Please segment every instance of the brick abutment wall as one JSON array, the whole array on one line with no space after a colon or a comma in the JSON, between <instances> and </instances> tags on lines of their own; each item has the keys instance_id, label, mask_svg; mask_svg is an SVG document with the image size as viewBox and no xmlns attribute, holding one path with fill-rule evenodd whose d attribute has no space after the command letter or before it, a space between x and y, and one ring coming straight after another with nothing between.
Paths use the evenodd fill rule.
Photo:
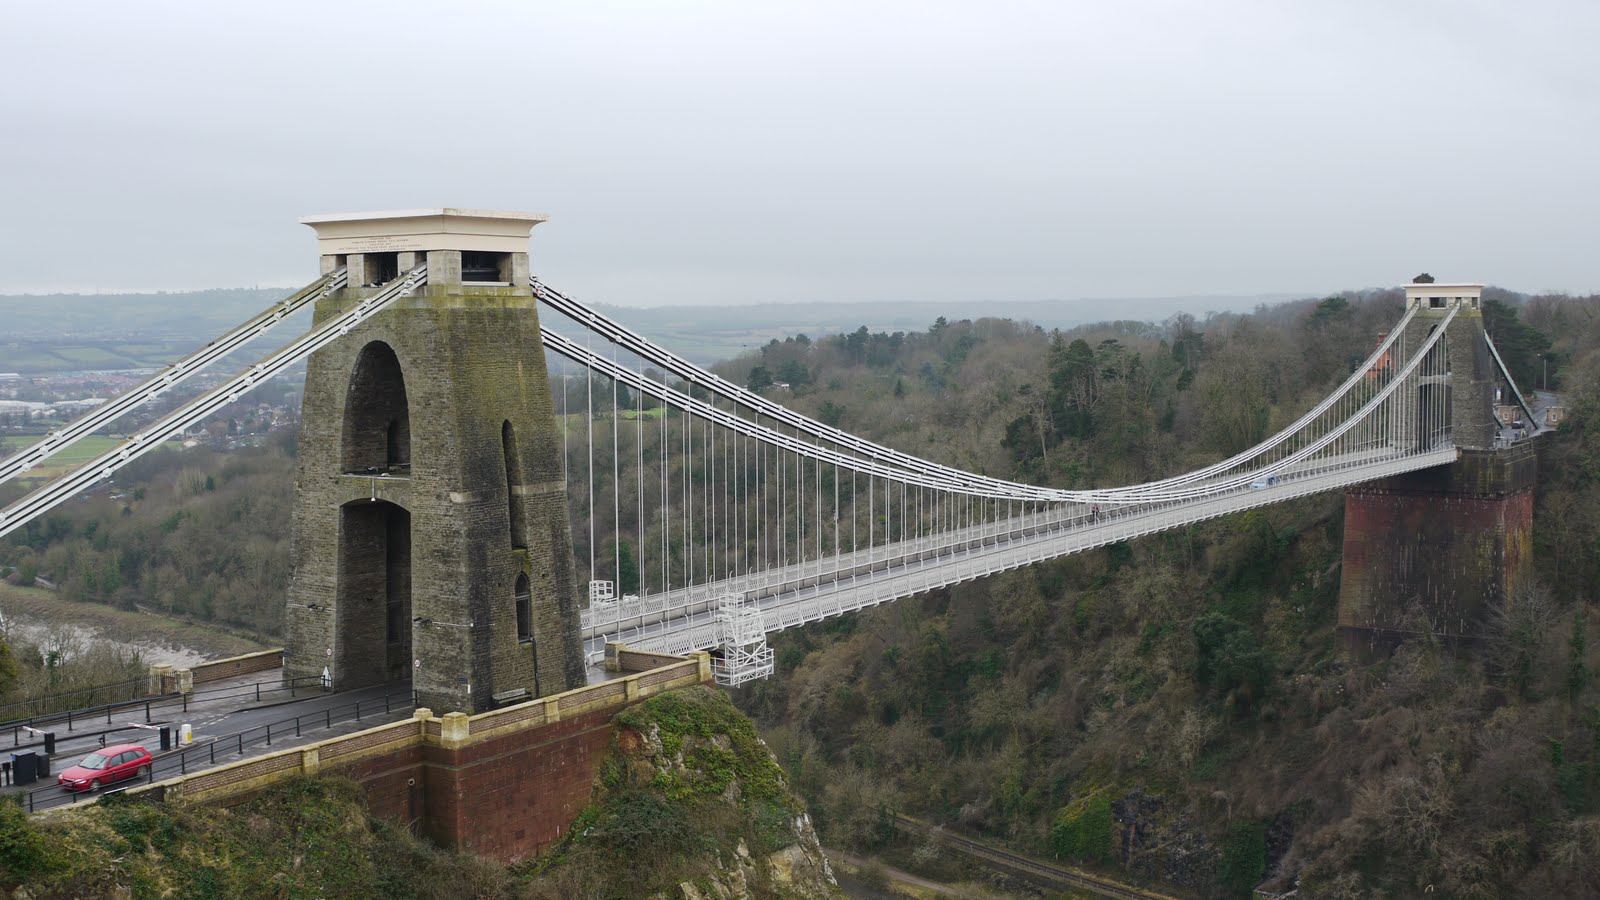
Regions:
<instances>
[{"instance_id":1,"label":"brick abutment wall","mask_svg":"<svg viewBox=\"0 0 1600 900\"><path fill-rule=\"evenodd\" d=\"M1454 465L1416 472L1362 486L1347 492L1337 629L1342 649L1351 657L1369 659L1387 655L1406 638L1428 631L1448 646L1474 646L1484 635L1484 623L1493 610L1514 602L1531 564L1534 492L1537 476L1537 440L1495 451L1464 450Z\"/></svg>"},{"instance_id":2,"label":"brick abutment wall","mask_svg":"<svg viewBox=\"0 0 1600 900\"><path fill-rule=\"evenodd\" d=\"M273 784L297 776L330 772L363 784L372 814L403 822L439 845L513 863L557 842L587 802L600 763L611 742L614 716L625 707L665 691L713 681L709 654L698 653L689 658L623 653L622 678L472 716L457 711L440 716L419 708L412 719L297 748L272 753L127 791L130 796L165 802L237 806ZM651 666L628 675L631 666Z\"/></svg>"}]
</instances>

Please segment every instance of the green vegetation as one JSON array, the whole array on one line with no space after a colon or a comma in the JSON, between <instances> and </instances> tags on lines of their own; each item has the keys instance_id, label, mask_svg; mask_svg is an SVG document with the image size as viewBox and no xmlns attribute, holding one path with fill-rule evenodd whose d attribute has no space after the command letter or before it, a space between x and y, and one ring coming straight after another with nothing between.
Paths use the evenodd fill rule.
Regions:
<instances>
[{"instance_id":1,"label":"green vegetation","mask_svg":"<svg viewBox=\"0 0 1600 900\"><path fill-rule=\"evenodd\" d=\"M29 581L34 573L55 583L58 598L74 603L92 601L127 611L142 609L180 618L232 626L267 638L282 633L283 598L288 582L288 528L293 463L279 442L270 446L221 454L201 447L182 452L163 448L131 463L117 475L118 488L60 508L0 542L0 568L15 568L17 581ZM0 485L0 502L6 501L18 489Z\"/></svg>"},{"instance_id":2,"label":"green vegetation","mask_svg":"<svg viewBox=\"0 0 1600 900\"><path fill-rule=\"evenodd\" d=\"M1570 419L1545 449L1535 520L1535 572L1473 653L1414 639L1380 665L1352 666L1334 650L1344 505L1339 495L1307 498L990 578L775 637L781 677L738 691L833 846L873 849L883 810L899 810L955 824L1031 852L1100 864L1205 896L1244 896L1262 880L1283 891L1299 878L1303 896L1582 896L1600 891L1600 703L1591 601L1600 595L1600 321L1600 298L1527 298L1491 291L1490 327L1521 381L1531 358L1567 396ZM740 382L757 366L805 365L811 381L783 401L873 439L986 474L1070 487L1136 482L1201 466L1289 423L1352 369L1399 314L1398 292L1373 292L1158 326L1112 324L1053 334L990 321L938 323L924 333L851 335L771 344L721 370Z\"/></svg>"},{"instance_id":3,"label":"green vegetation","mask_svg":"<svg viewBox=\"0 0 1600 900\"><path fill-rule=\"evenodd\" d=\"M123 438L104 435L88 435L28 471L18 480L33 487L42 482L59 476L111 450L122 442ZM11 436L10 442L19 450L31 445L44 437L40 435Z\"/></svg>"},{"instance_id":4,"label":"green vegetation","mask_svg":"<svg viewBox=\"0 0 1600 900\"><path fill-rule=\"evenodd\" d=\"M1266 873L1266 823L1255 821L1244 821L1231 824L1225 833L1222 854L1218 867L1218 880L1222 888L1231 896L1249 897L1254 887Z\"/></svg>"},{"instance_id":5,"label":"green vegetation","mask_svg":"<svg viewBox=\"0 0 1600 900\"><path fill-rule=\"evenodd\" d=\"M534 865L536 896L645 896L680 883L711 880L730 865L717 855L741 846L756 859L755 874L760 896L817 896L772 880L759 860L798 841L792 821L804 810L788 792L782 772L758 738L752 723L720 692L698 687L658 695L619 714L617 722L624 727L603 764L594 797L572 826L566 841Z\"/></svg>"},{"instance_id":6,"label":"green vegetation","mask_svg":"<svg viewBox=\"0 0 1600 900\"><path fill-rule=\"evenodd\" d=\"M1099 790L1060 811L1050 833L1052 848L1058 857L1075 862L1106 864L1112 860L1114 834L1110 793Z\"/></svg>"},{"instance_id":7,"label":"green vegetation","mask_svg":"<svg viewBox=\"0 0 1600 900\"><path fill-rule=\"evenodd\" d=\"M0 804L0 887L24 886L33 898L182 896L192 898L342 897L446 898L512 896L511 880L502 866L470 856L439 851L395 824L368 817L361 787L338 779L300 779L272 788L256 799L235 809L179 808L108 797L99 804L33 820L13 804Z\"/></svg>"},{"instance_id":8,"label":"green vegetation","mask_svg":"<svg viewBox=\"0 0 1600 900\"><path fill-rule=\"evenodd\" d=\"M301 778L270 788L251 802L229 809L178 807L108 795L98 804L32 819L14 804L0 803L0 889L25 888L31 898L184 896L193 898L366 897L420 898L605 897L643 896L688 880L706 887L731 866L741 846L756 856L746 862L753 893L765 897L826 897L814 879L771 879L761 855L797 843L792 821L801 810L748 720L720 693L698 688L656 696L621 715L629 740L614 744L592 799L557 850L517 867L435 848L397 823L370 817L360 785L337 778Z\"/></svg>"}]
</instances>

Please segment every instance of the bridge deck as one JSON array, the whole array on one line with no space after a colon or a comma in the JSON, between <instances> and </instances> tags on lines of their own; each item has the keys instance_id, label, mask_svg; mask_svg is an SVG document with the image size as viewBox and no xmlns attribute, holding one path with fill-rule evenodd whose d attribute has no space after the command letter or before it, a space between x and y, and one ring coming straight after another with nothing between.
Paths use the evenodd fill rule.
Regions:
<instances>
[{"instance_id":1,"label":"bridge deck","mask_svg":"<svg viewBox=\"0 0 1600 900\"><path fill-rule=\"evenodd\" d=\"M1224 515L1411 471L1455 462L1456 450L1449 448L1396 457L1372 450L1323 461L1315 470L1287 474L1271 487L1245 488L1199 500L1132 509L1089 519L1078 509L1059 509L963 528L933 536L846 553L640 599L629 617L597 621L587 612L584 633L588 658L601 659L607 641L620 641L642 649L674 653L719 646L715 614L721 598L733 593L754 602L762 612L769 633L1033 563L1159 532Z\"/></svg>"}]
</instances>

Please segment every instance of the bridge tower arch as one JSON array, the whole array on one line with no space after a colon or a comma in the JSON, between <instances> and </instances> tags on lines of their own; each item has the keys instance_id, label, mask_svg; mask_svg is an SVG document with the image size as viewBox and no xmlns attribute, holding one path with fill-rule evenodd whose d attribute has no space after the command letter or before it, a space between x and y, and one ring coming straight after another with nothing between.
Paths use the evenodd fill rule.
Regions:
<instances>
[{"instance_id":1,"label":"bridge tower arch","mask_svg":"<svg viewBox=\"0 0 1600 900\"><path fill-rule=\"evenodd\" d=\"M349 286L317 303L316 321L326 321L375 294L384 282L426 264L427 285L388 306L309 358L296 474L285 667L287 675L329 675L338 689L410 678L420 705L440 710L482 711L498 704L582 686L585 676L560 451L536 307L527 283L529 231L543 216L474 210L436 209L400 212L310 217L302 221L316 229L323 272L346 267Z\"/></svg>"}]
</instances>

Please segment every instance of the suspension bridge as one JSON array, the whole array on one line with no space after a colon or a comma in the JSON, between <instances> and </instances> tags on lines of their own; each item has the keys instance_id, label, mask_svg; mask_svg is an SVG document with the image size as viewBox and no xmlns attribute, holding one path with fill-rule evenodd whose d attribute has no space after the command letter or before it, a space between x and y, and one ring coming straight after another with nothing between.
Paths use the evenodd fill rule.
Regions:
<instances>
[{"instance_id":1,"label":"suspension bridge","mask_svg":"<svg viewBox=\"0 0 1600 900\"><path fill-rule=\"evenodd\" d=\"M0 537L23 527L297 363L310 360L300 467L286 677L322 673L344 688L413 676L420 696L446 708L484 709L572 688L612 645L671 653L712 649L719 682L735 684L773 674L768 634L1037 562L1261 506L1454 463L1462 451L1504 450L1540 427L1483 328L1479 285L1410 284L1400 320L1340 385L1290 425L1241 453L1190 472L1141 484L1070 490L1004 480L919 458L816 421L694 364L529 274L524 242L539 216L443 209L303 219L318 231L324 275L124 395L0 463L0 483L18 477L80 439L155 400L305 309L316 308L314 325L277 350L157 418L107 452L0 510ZM1527 429L1512 429L1505 408L1515 408Z\"/></svg>"}]
</instances>

